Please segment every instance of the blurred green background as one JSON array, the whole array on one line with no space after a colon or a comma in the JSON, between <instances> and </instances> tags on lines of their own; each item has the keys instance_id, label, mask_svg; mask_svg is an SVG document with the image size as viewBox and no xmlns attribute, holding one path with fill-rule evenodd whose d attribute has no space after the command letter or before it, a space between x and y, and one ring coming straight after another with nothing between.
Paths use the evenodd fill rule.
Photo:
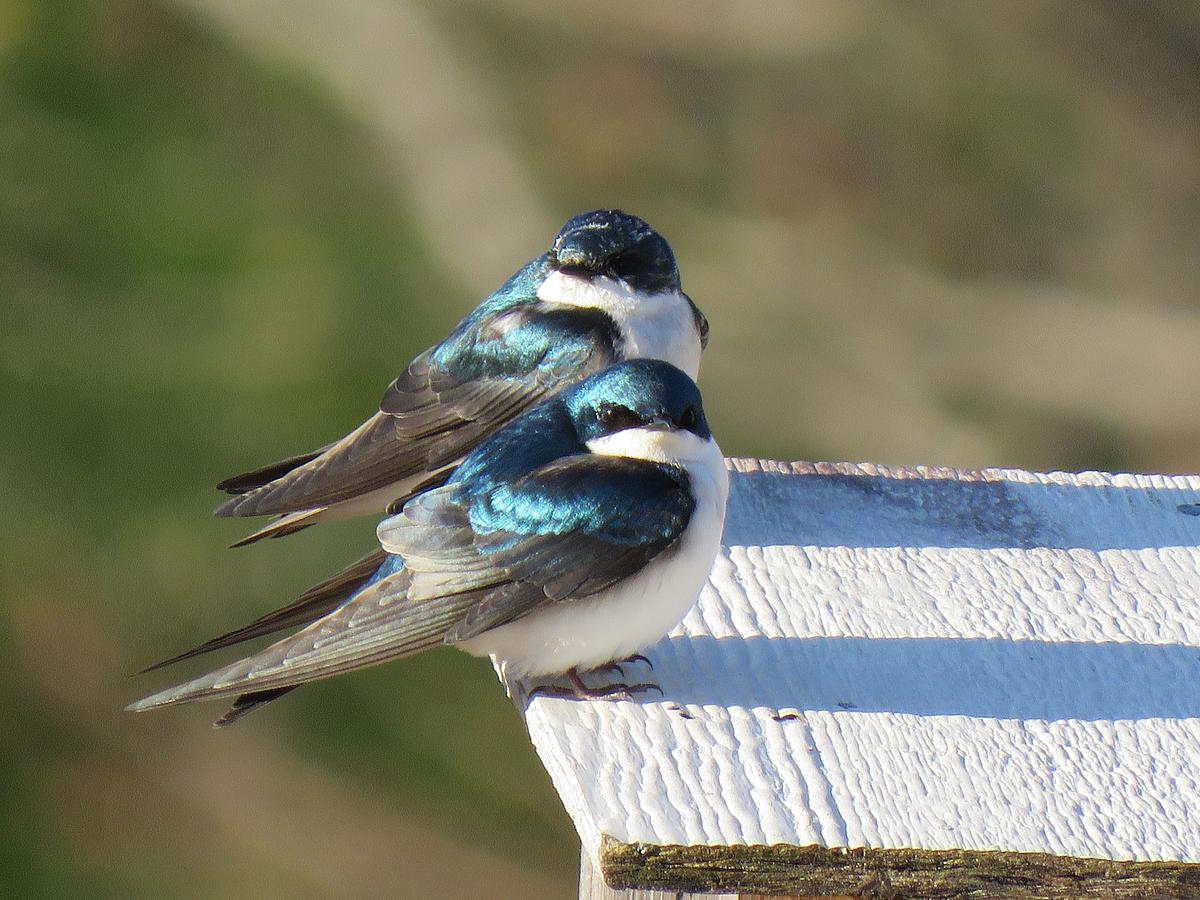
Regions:
<instances>
[{"instance_id":1,"label":"blurred green background","mask_svg":"<svg viewBox=\"0 0 1200 900\"><path fill-rule=\"evenodd\" d=\"M363 419L398 370L548 241L565 217L593 206L619 206L648 218L674 243L687 289L712 320L702 380L714 429L728 454L904 463L1200 471L1200 14L1190 2L615 2L332 0L0 0L0 482L7 519L0 572L3 679L0 870L13 897L566 897L574 894L576 838L488 664L447 650L303 690L227 731L210 730L216 704L133 718L120 707L177 674L130 679L127 673L276 606L370 547L373 522L334 524L238 552L224 549L247 525L210 519L219 478L335 438Z\"/></svg>"}]
</instances>

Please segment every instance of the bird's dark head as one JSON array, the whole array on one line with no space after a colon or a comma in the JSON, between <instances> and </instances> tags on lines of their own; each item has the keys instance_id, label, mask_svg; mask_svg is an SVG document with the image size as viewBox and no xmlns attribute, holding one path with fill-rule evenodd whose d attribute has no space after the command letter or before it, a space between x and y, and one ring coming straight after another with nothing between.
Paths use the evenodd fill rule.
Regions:
<instances>
[{"instance_id":1,"label":"bird's dark head","mask_svg":"<svg viewBox=\"0 0 1200 900\"><path fill-rule=\"evenodd\" d=\"M606 276L623 282L633 289L647 293L656 293L680 290L680 277L673 251L665 239L642 219L618 210L601 209L581 214L570 219L556 235L549 253L551 264L560 271L584 277Z\"/></svg>"},{"instance_id":2,"label":"bird's dark head","mask_svg":"<svg viewBox=\"0 0 1200 900\"><path fill-rule=\"evenodd\" d=\"M711 437L699 388L684 372L661 360L637 359L616 364L574 386L562 397L580 438L585 443L630 429L689 432L706 441Z\"/></svg>"}]
</instances>

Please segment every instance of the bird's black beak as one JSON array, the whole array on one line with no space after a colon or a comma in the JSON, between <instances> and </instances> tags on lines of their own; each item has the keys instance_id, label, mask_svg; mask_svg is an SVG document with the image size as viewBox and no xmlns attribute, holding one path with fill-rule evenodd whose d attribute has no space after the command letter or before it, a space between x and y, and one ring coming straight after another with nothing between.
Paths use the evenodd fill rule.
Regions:
<instances>
[{"instance_id":1,"label":"bird's black beak","mask_svg":"<svg viewBox=\"0 0 1200 900\"><path fill-rule=\"evenodd\" d=\"M557 267L557 271L561 274L577 278L586 281L590 281L594 279L597 273L581 265L565 264Z\"/></svg>"},{"instance_id":2,"label":"bird's black beak","mask_svg":"<svg viewBox=\"0 0 1200 900\"><path fill-rule=\"evenodd\" d=\"M654 415L647 419L642 427L651 430L665 431L674 429L676 426L669 416L662 413Z\"/></svg>"}]
</instances>

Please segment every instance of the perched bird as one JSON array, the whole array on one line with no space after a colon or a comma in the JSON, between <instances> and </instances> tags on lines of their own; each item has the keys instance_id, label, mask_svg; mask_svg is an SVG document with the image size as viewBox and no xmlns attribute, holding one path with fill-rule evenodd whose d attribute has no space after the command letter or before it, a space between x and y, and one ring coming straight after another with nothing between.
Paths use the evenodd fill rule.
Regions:
<instances>
[{"instance_id":1,"label":"perched bird","mask_svg":"<svg viewBox=\"0 0 1200 900\"><path fill-rule=\"evenodd\" d=\"M530 261L464 319L444 341L419 355L385 392L377 413L348 435L320 449L228 479L217 487L235 496L215 510L221 517L275 515L277 519L234 544L238 546L294 532L323 520L378 513L397 508L417 492L440 484L480 441L546 397L616 361L635 358L666 359L695 379L709 328L704 317L681 288L679 272L669 243L643 220L617 210L596 210L570 219L557 234L549 251Z\"/></svg>"},{"instance_id":2,"label":"perched bird","mask_svg":"<svg viewBox=\"0 0 1200 900\"><path fill-rule=\"evenodd\" d=\"M418 496L378 526L378 538L388 555L362 586L336 610L256 654L133 704L134 711L209 698L235 698L233 709L217 724L224 724L306 682L377 664L446 643L495 660L508 677L568 676L572 687L550 688L582 697L623 696L642 685L586 686L579 673L635 654L663 636L694 605L720 546L729 477L706 420L698 387L685 373L658 359L621 362L554 396L484 441L455 471L446 484Z\"/></svg>"}]
</instances>

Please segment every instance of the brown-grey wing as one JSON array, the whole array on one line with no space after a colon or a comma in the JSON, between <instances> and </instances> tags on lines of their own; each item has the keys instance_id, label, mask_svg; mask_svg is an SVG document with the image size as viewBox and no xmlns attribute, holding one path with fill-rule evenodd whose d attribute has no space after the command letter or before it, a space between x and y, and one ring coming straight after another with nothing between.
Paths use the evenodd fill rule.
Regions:
<instances>
[{"instance_id":1,"label":"brown-grey wing","mask_svg":"<svg viewBox=\"0 0 1200 900\"><path fill-rule=\"evenodd\" d=\"M216 510L218 516L244 516L287 513L344 502L393 487L396 495L384 497L377 509L409 495L430 475L453 466L488 436L552 394L615 361L615 338L611 319L587 312L565 317L559 312L531 305L484 318L453 338L451 362L438 364L440 348L422 353L386 391L378 413L349 435L275 481L230 499Z\"/></svg>"},{"instance_id":2,"label":"brown-grey wing","mask_svg":"<svg viewBox=\"0 0 1200 900\"><path fill-rule=\"evenodd\" d=\"M245 626L232 630L177 655L147 667L142 673L153 671L190 658L290 628L309 624L331 612L343 603L372 577L389 556L385 550L377 549L335 575L310 588L289 604L262 616Z\"/></svg>"},{"instance_id":3,"label":"brown-grey wing","mask_svg":"<svg viewBox=\"0 0 1200 900\"><path fill-rule=\"evenodd\" d=\"M176 703L271 692L363 668L408 655L441 643L445 634L479 597L469 594L414 601L407 596L412 574L405 568L364 589L344 605L300 631L252 655L180 685L161 691L130 705L129 710L142 711Z\"/></svg>"},{"instance_id":4,"label":"brown-grey wing","mask_svg":"<svg viewBox=\"0 0 1200 900\"><path fill-rule=\"evenodd\" d=\"M266 691L246 693L237 697L229 710L214 722L214 727L225 727L234 723L250 713L296 689L298 684Z\"/></svg>"},{"instance_id":5,"label":"brown-grey wing","mask_svg":"<svg viewBox=\"0 0 1200 900\"><path fill-rule=\"evenodd\" d=\"M224 517L282 514L329 506L396 486L396 496L389 495L377 505L377 512L409 490L405 485L409 480L423 481L422 475L456 461L476 446L482 439L546 396L546 391L532 391L518 382L496 379L463 387L452 400L447 394L447 407L431 407L425 417L411 417L405 423L389 413L380 412L315 458L262 487L234 497L217 508L216 515Z\"/></svg>"},{"instance_id":6,"label":"brown-grey wing","mask_svg":"<svg viewBox=\"0 0 1200 900\"><path fill-rule=\"evenodd\" d=\"M329 449L333 445L327 445L316 450L296 455L226 479L217 485L217 489L226 493L240 495L282 477L294 469L316 458Z\"/></svg>"},{"instance_id":7,"label":"brown-grey wing","mask_svg":"<svg viewBox=\"0 0 1200 900\"><path fill-rule=\"evenodd\" d=\"M464 640L522 616L546 604L591 595L640 570L650 560L674 546L690 518L694 505L684 471L632 459L583 455L561 458L482 498L469 496L454 484L424 494L379 529L385 548L404 547L405 566L365 587L328 615L256 654L131 705L137 711L180 702L223 697L244 697L242 706L247 709L278 696L282 689L374 665L443 643ZM559 500L566 495L591 499L563 517Z\"/></svg>"}]
</instances>

